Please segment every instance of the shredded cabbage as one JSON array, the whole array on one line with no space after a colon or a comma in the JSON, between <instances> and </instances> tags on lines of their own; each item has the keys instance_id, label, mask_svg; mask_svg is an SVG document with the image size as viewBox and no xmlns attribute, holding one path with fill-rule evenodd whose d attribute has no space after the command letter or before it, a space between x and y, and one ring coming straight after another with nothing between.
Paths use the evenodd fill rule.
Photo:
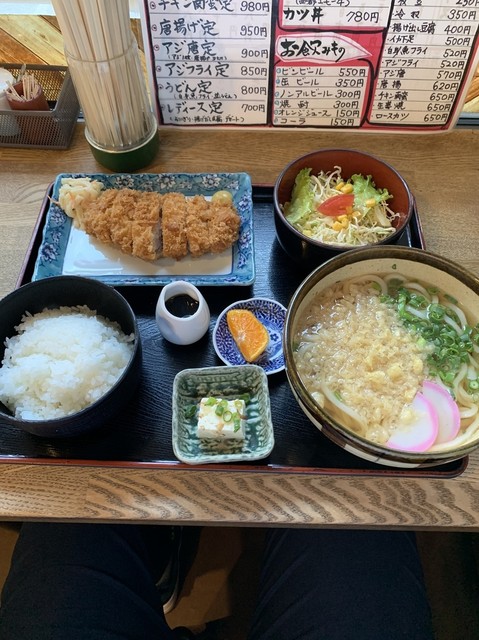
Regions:
<instances>
[{"instance_id":1,"label":"shredded cabbage","mask_svg":"<svg viewBox=\"0 0 479 640\"><path fill-rule=\"evenodd\" d=\"M394 197L385 189L378 189L370 176L354 174L347 181L342 178L341 167L336 166L332 172L321 172L317 175L311 175L312 168L305 168L298 173L293 189L291 201L286 203L283 208L286 219L303 234L315 240L330 244L352 246L360 246L379 242L394 233L393 220L400 215L389 208L386 201ZM354 204L350 212L338 216L324 215L318 211L317 207L328 199L342 194L341 185L351 184L354 197Z\"/></svg>"},{"instance_id":2,"label":"shredded cabbage","mask_svg":"<svg viewBox=\"0 0 479 640\"><path fill-rule=\"evenodd\" d=\"M97 199L105 186L97 180L93 180L88 177L80 177L78 178L62 178L59 193L58 203L67 215L73 219L73 225L83 229L82 217L83 213L93 201Z\"/></svg>"}]
</instances>

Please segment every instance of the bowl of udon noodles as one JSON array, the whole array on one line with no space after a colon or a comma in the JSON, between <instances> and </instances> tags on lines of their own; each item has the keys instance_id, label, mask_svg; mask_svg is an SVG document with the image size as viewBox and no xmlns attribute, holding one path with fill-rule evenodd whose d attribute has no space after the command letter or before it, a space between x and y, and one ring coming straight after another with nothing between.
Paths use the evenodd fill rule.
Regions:
<instances>
[{"instance_id":1,"label":"bowl of udon noodles","mask_svg":"<svg viewBox=\"0 0 479 640\"><path fill-rule=\"evenodd\" d=\"M479 447L479 279L449 259L423 250L399 246L357 249L331 259L308 275L293 295L287 310L284 334L285 370L294 396L307 417L332 441L352 454L381 465L409 468L432 467L463 458Z\"/></svg>"},{"instance_id":2,"label":"bowl of udon noodles","mask_svg":"<svg viewBox=\"0 0 479 640\"><path fill-rule=\"evenodd\" d=\"M277 239L283 249L297 264L310 270L334 256L359 247L398 243L410 220L414 205L414 198L407 183L394 167L376 156L354 149L327 148L306 154L290 162L278 176L274 189L274 219Z\"/></svg>"},{"instance_id":3,"label":"bowl of udon noodles","mask_svg":"<svg viewBox=\"0 0 479 640\"><path fill-rule=\"evenodd\" d=\"M11 292L0 301L0 425L4 433L11 429L19 429L43 438L68 438L82 435L107 426L115 425L114 416L127 406L134 395L141 376L142 355L140 334L136 317L126 298L108 284L86 277L63 275L43 279L25 284Z\"/></svg>"}]
</instances>

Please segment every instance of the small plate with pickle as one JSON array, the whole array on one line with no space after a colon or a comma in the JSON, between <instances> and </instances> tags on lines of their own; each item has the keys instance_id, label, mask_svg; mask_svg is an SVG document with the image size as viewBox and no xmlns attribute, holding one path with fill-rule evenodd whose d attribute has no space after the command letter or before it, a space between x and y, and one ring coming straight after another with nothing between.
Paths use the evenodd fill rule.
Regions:
<instances>
[{"instance_id":1,"label":"small plate with pickle","mask_svg":"<svg viewBox=\"0 0 479 640\"><path fill-rule=\"evenodd\" d=\"M283 332L286 313L286 308L278 302L272 299L256 297L250 299L238 301L225 308L218 318L213 333L213 344L217 355L226 365L241 365L251 362L259 366L269 375L284 370L284 358L282 342ZM228 322L228 312L239 310L250 312L259 323L266 329L268 336L264 349L257 358L250 362L241 350L241 338L248 341L248 330L242 335L241 330L235 338ZM254 327L250 339L257 340Z\"/></svg>"}]
</instances>

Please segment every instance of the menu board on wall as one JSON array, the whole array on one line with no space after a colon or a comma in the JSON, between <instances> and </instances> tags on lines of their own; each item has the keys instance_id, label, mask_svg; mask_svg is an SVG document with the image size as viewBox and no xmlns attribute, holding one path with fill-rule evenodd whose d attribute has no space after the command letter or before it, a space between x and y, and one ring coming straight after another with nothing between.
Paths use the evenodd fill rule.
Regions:
<instances>
[{"instance_id":1,"label":"menu board on wall","mask_svg":"<svg viewBox=\"0 0 479 640\"><path fill-rule=\"evenodd\" d=\"M406 132L437 132L449 130L457 120L478 60L479 0L154 0L144 1L141 15L146 57L152 94L155 98L158 120L161 125L284 128L301 128Z\"/></svg>"}]
</instances>

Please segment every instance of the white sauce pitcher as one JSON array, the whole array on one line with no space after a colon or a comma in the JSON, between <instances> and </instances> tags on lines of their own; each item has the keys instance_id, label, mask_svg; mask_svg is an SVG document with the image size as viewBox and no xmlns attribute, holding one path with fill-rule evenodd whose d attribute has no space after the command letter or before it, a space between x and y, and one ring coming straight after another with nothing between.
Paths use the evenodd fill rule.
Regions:
<instances>
[{"instance_id":1,"label":"white sauce pitcher","mask_svg":"<svg viewBox=\"0 0 479 640\"><path fill-rule=\"evenodd\" d=\"M155 316L157 325L164 338L175 344L186 345L196 342L208 331L210 319L210 311L205 299L198 289L192 284L186 281L181 280L170 283L163 287L157 303Z\"/></svg>"}]
</instances>

